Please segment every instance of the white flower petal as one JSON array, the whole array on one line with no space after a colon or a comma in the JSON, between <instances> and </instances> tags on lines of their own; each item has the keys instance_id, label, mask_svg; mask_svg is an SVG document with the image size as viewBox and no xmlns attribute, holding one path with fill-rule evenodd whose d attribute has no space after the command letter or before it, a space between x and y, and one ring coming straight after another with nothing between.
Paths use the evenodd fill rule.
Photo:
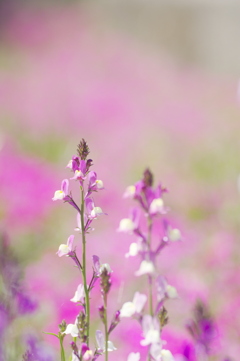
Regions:
<instances>
[{"instance_id":1,"label":"white flower petal","mask_svg":"<svg viewBox=\"0 0 240 361\"><path fill-rule=\"evenodd\" d=\"M137 353L131 352L128 356L127 361L140 361L140 354L138 351Z\"/></svg>"},{"instance_id":2,"label":"white flower petal","mask_svg":"<svg viewBox=\"0 0 240 361\"><path fill-rule=\"evenodd\" d=\"M150 261L143 260L141 263L139 270L135 272L136 277L137 276L140 276L146 274L153 274L155 270L153 263Z\"/></svg>"},{"instance_id":3,"label":"white flower petal","mask_svg":"<svg viewBox=\"0 0 240 361\"><path fill-rule=\"evenodd\" d=\"M133 302L128 302L124 303L120 311L120 317L130 317L135 314L136 310L135 305L134 306Z\"/></svg>"}]
</instances>

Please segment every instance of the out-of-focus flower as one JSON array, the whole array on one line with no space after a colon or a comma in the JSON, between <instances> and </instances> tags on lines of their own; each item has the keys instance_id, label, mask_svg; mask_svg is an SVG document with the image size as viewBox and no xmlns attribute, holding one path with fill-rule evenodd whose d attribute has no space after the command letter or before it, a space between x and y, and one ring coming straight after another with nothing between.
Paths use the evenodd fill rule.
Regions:
<instances>
[{"instance_id":1,"label":"out-of-focus flower","mask_svg":"<svg viewBox=\"0 0 240 361\"><path fill-rule=\"evenodd\" d=\"M152 317L149 315L144 315L142 321L142 326L144 338L140 343L143 346L145 346L153 344L161 344L160 333L160 328L158 320L154 317Z\"/></svg>"},{"instance_id":2,"label":"out-of-focus flower","mask_svg":"<svg viewBox=\"0 0 240 361\"><path fill-rule=\"evenodd\" d=\"M139 209L135 207L130 211L130 215L129 218L125 218L120 221L119 227L117 230L118 232L122 232L131 233L135 230L137 230L139 226L140 214L140 213Z\"/></svg>"},{"instance_id":3,"label":"out-of-focus flower","mask_svg":"<svg viewBox=\"0 0 240 361\"><path fill-rule=\"evenodd\" d=\"M80 285L78 286L74 296L72 299L69 300L75 303L79 302L83 303L84 301L85 294L84 290L84 286L82 284L78 284Z\"/></svg>"},{"instance_id":4,"label":"out-of-focus flower","mask_svg":"<svg viewBox=\"0 0 240 361\"><path fill-rule=\"evenodd\" d=\"M158 302L161 302L164 298L168 298L173 299L178 297L178 294L175 288L167 283L166 279L162 276L158 276L156 280L157 294L157 298Z\"/></svg>"},{"instance_id":5,"label":"out-of-focus flower","mask_svg":"<svg viewBox=\"0 0 240 361\"><path fill-rule=\"evenodd\" d=\"M134 295L133 301L124 303L120 311L120 317L130 317L134 315L135 314L140 314L147 300L147 296L138 292L137 291Z\"/></svg>"},{"instance_id":6,"label":"out-of-focus flower","mask_svg":"<svg viewBox=\"0 0 240 361\"><path fill-rule=\"evenodd\" d=\"M99 330L97 330L96 333L96 339L98 347L98 351L101 352L105 352L105 339L103 333ZM117 350L117 349L110 340L109 342L108 340L108 351L112 351Z\"/></svg>"},{"instance_id":7,"label":"out-of-focus flower","mask_svg":"<svg viewBox=\"0 0 240 361\"><path fill-rule=\"evenodd\" d=\"M153 262L145 260L143 260L140 265L140 266L139 270L135 272L136 277L137 276L140 276L146 274L153 274L155 272L155 268Z\"/></svg>"},{"instance_id":8,"label":"out-of-focus flower","mask_svg":"<svg viewBox=\"0 0 240 361\"><path fill-rule=\"evenodd\" d=\"M127 361L140 361L140 354L138 351L137 353L131 352L128 356Z\"/></svg>"}]
</instances>

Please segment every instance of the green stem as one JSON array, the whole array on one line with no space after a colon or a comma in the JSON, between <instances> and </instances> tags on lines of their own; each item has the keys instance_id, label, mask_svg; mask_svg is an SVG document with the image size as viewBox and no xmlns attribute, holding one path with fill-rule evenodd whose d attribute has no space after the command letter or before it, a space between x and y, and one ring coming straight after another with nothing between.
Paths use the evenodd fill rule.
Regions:
<instances>
[{"instance_id":1,"label":"green stem","mask_svg":"<svg viewBox=\"0 0 240 361\"><path fill-rule=\"evenodd\" d=\"M104 318L105 334L105 361L108 361L108 328L107 311L107 294L105 294L104 297Z\"/></svg>"},{"instance_id":2,"label":"green stem","mask_svg":"<svg viewBox=\"0 0 240 361\"><path fill-rule=\"evenodd\" d=\"M153 293L152 286L153 278L150 274L148 277L149 295L149 311L151 316L153 317L153 298L152 291ZM147 240L148 250L150 254L151 252L151 242L152 224L152 220L150 216L148 216L148 231Z\"/></svg>"},{"instance_id":3,"label":"green stem","mask_svg":"<svg viewBox=\"0 0 240 361\"><path fill-rule=\"evenodd\" d=\"M82 187L81 192L81 219L82 239L82 270L84 287L85 295L85 311L86 315L87 331L87 340L86 342L89 347L89 340L90 320L90 311L89 294L87 285L86 272L86 242L85 231L84 226L85 228L84 221L84 191Z\"/></svg>"},{"instance_id":4,"label":"green stem","mask_svg":"<svg viewBox=\"0 0 240 361\"><path fill-rule=\"evenodd\" d=\"M65 354L63 344L63 340L60 336L59 340L60 342L61 351L60 349L61 353L61 361L65 361Z\"/></svg>"}]
</instances>

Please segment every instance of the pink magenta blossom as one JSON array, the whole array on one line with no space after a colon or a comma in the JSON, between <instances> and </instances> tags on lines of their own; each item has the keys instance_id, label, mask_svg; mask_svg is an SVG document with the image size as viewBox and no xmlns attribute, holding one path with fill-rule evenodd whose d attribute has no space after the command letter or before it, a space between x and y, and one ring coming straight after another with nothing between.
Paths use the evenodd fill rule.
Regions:
<instances>
[{"instance_id":1,"label":"pink magenta blossom","mask_svg":"<svg viewBox=\"0 0 240 361\"><path fill-rule=\"evenodd\" d=\"M78 284L80 285L78 286L74 296L72 299L69 300L75 303L79 302L83 303L84 301L85 294L84 290L84 286L82 284Z\"/></svg>"},{"instance_id":2,"label":"pink magenta blossom","mask_svg":"<svg viewBox=\"0 0 240 361\"><path fill-rule=\"evenodd\" d=\"M134 295L133 301L124 303L120 311L120 317L130 317L134 315L135 314L140 314L147 300L147 296L138 292L137 291Z\"/></svg>"},{"instance_id":3,"label":"pink magenta blossom","mask_svg":"<svg viewBox=\"0 0 240 361\"><path fill-rule=\"evenodd\" d=\"M89 180L88 191L95 191L104 189L103 183L102 181L97 179L97 175L96 172L93 171L89 172L89 176L88 174Z\"/></svg>"},{"instance_id":4,"label":"pink magenta blossom","mask_svg":"<svg viewBox=\"0 0 240 361\"><path fill-rule=\"evenodd\" d=\"M54 197L52 199L53 201L60 200L65 200L65 198L66 198L68 194L69 182L67 179L64 179L62 182L61 186L61 190L59 190L55 191Z\"/></svg>"},{"instance_id":5,"label":"pink magenta blossom","mask_svg":"<svg viewBox=\"0 0 240 361\"><path fill-rule=\"evenodd\" d=\"M74 235L72 235L68 238L67 243L68 244L62 244L60 245L58 250L57 253L59 257L61 257L65 255L67 256L67 255L71 254L71 253L73 249L73 247Z\"/></svg>"},{"instance_id":6,"label":"pink magenta blossom","mask_svg":"<svg viewBox=\"0 0 240 361\"><path fill-rule=\"evenodd\" d=\"M86 209L88 218L92 220L97 218L99 216L107 213L103 213L102 209L99 207L95 207L92 198L86 198L85 201Z\"/></svg>"}]
</instances>

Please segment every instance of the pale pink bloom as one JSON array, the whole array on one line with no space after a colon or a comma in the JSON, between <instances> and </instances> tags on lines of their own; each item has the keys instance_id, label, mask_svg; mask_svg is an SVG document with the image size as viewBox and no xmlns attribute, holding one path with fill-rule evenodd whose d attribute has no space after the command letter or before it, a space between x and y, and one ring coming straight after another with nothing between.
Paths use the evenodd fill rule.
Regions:
<instances>
[{"instance_id":1,"label":"pale pink bloom","mask_svg":"<svg viewBox=\"0 0 240 361\"><path fill-rule=\"evenodd\" d=\"M142 324L144 339L139 343L143 346L145 346L153 344L161 344L160 333L160 328L158 320L154 317L152 317L149 315L144 315L142 320Z\"/></svg>"},{"instance_id":2,"label":"pale pink bloom","mask_svg":"<svg viewBox=\"0 0 240 361\"><path fill-rule=\"evenodd\" d=\"M123 198L134 198L134 197L136 193L136 187L133 185L129 185L131 186L128 186L123 196Z\"/></svg>"},{"instance_id":3,"label":"pale pink bloom","mask_svg":"<svg viewBox=\"0 0 240 361\"><path fill-rule=\"evenodd\" d=\"M129 252L125 254L126 259L127 258L131 256L132 257L136 256L138 253L140 249L139 245L138 244L134 242L135 243L131 243L129 248Z\"/></svg>"},{"instance_id":4,"label":"pale pink bloom","mask_svg":"<svg viewBox=\"0 0 240 361\"><path fill-rule=\"evenodd\" d=\"M140 354L138 351L137 353L131 352L128 356L127 361L140 361Z\"/></svg>"},{"instance_id":5,"label":"pale pink bloom","mask_svg":"<svg viewBox=\"0 0 240 361\"><path fill-rule=\"evenodd\" d=\"M68 244L62 244L60 245L58 250L56 254L58 254L59 257L61 257L65 255L67 256L68 255L72 252L73 247L74 235L72 235L68 238L67 243Z\"/></svg>"},{"instance_id":6,"label":"pale pink bloom","mask_svg":"<svg viewBox=\"0 0 240 361\"><path fill-rule=\"evenodd\" d=\"M64 198L68 195L69 181L66 179L65 178L62 182L61 186L61 190L57 190L55 193L53 198L52 199L53 201L60 200L64 200Z\"/></svg>"},{"instance_id":7,"label":"pale pink bloom","mask_svg":"<svg viewBox=\"0 0 240 361\"><path fill-rule=\"evenodd\" d=\"M137 276L140 276L146 274L153 274L155 272L155 268L153 262L145 260L143 260L140 265L140 266L139 270L135 272L136 277Z\"/></svg>"},{"instance_id":8,"label":"pale pink bloom","mask_svg":"<svg viewBox=\"0 0 240 361\"><path fill-rule=\"evenodd\" d=\"M160 276L159 275L156 281L157 291L157 298L158 302L160 302L165 298L169 298L171 299L178 298L178 294L176 288L168 284L165 278L166 277Z\"/></svg>"},{"instance_id":9,"label":"pale pink bloom","mask_svg":"<svg viewBox=\"0 0 240 361\"><path fill-rule=\"evenodd\" d=\"M164 203L162 199L163 198L155 198L151 203L149 209L149 213L153 215L158 214L165 214L166 212L165 208L164 207Z\"/></svg>"},{"instance_id":10,"label":"pale pink bloom","mask_svg":"<svg viewBox=\"0 0 240 361\"><path fill-rule=\"evenodd\" d=\"M71 334L72 337L78 337L78 332L79 334L78 328L76 324L68 324L66 330L62 333L67 334Z\"/></svg>"},{"instance_id":11,"label":"pale pink bloom","mask_svg":"<svg viewBox=\"0 0 240 361\"><path fill-rule=\"evenodd\" d=\"M80 285L78 286L74 296L70 301L75 302L73 303L82 302L83 304L85 296L84 287L82 284L78 284Z\"/></svg>"},{"instance_id":12,"label":"pale pink bloom","mask_svg":"<svg viewBox=\"0 0 240 361\"><path fill-rule=\"evenodd\" d=\"M147 296L138 292L137 291L134 295L133 301L124 303L120 311L120 317L130 317L137 313L138 314L140 314L147 300Z\"/></svg>"},{"instance_id":13,"label":"pale pink bloom","mask_svg":"<svg viewBox=\"0 0 240 361\"><path fill-rule=\"evenodd\" d=\"M118 228L117 231L120 232L132 233L133 231L138 229L139 225L140 217L140 211L139 209L135 207L130 211L130 215L129 218L125 218L121 220Z\"/></svg>"},{"instance_id":14,"label":"pale pink bloom","mask_svg":"<svg viewBox=\"0 0 240 361\"><path fill-rule=\"evenodd\" d=\"M83 360L86 361L91 361L92 360L94 355L92 349L91 351L90 349L86 351L83 356Z\"/></svg>"},{"instance_id":15,"label":"pale pink bloom","mask_svg":"<svg viewBox=\"0 0 240 361\"><path fill-rule=\"evenodd\" d=\"M98 347L98 350L103 352L105 352L105 338L102 332L103 331L97 330L96 333L96 339ZM108 351L112 351L117 350L117 349L110 340L109 342L108 340Z\"/></svg>"}]
</instances>

